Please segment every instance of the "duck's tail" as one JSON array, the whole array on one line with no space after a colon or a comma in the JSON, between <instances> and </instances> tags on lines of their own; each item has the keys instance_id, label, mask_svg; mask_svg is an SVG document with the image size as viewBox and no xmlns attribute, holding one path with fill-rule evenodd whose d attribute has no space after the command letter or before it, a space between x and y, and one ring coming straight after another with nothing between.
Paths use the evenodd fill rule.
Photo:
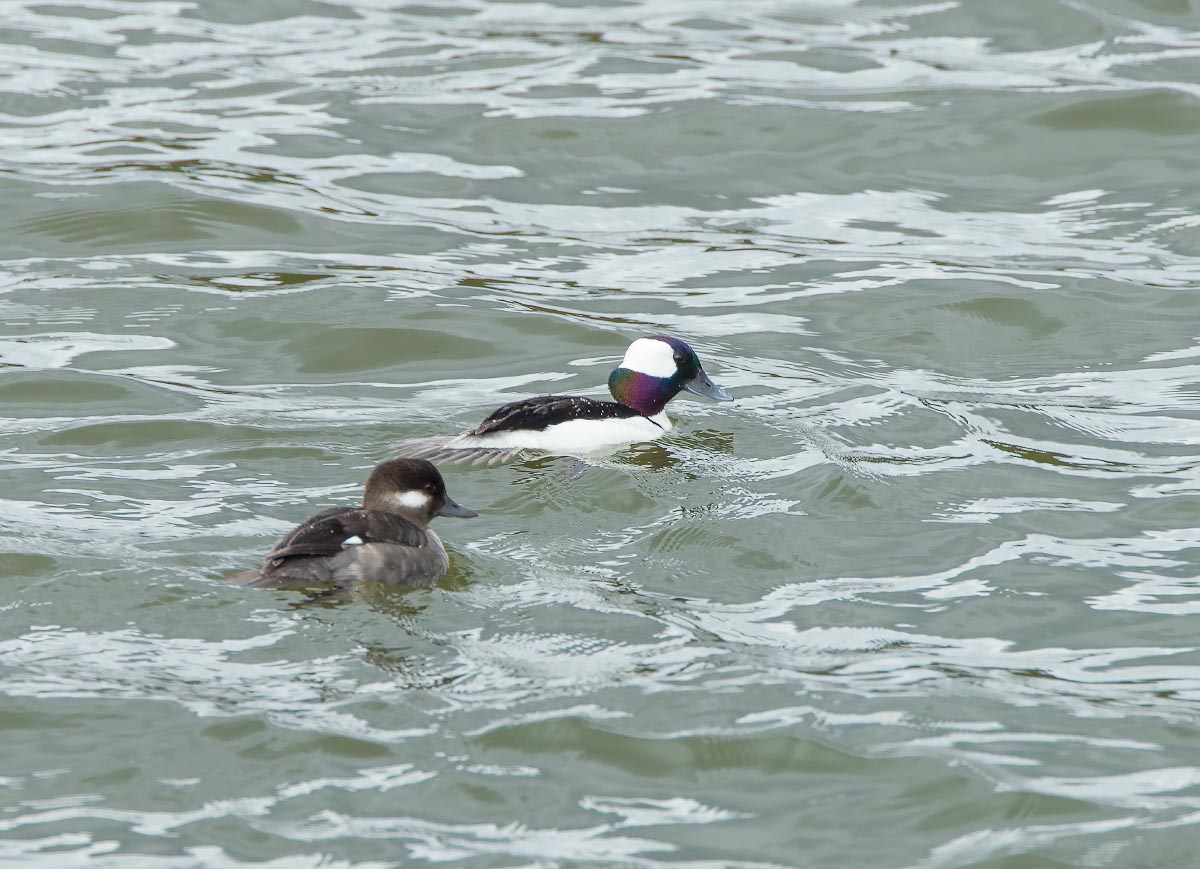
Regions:
<instances>
[{"instance_id":1,"label":"duck's tail","mask_svg":"<svg viewBox=\"0 0 1200 869\"><path fill-rule=\"evenodd\" d=\"M521 447L482 447L475 443L471 443L461 436L433 436L402 441L395 450L396 457L425 459L437 463L469 463L477 466L492 467L510 462L531 451Z\"/></svg>"}]
</instances>

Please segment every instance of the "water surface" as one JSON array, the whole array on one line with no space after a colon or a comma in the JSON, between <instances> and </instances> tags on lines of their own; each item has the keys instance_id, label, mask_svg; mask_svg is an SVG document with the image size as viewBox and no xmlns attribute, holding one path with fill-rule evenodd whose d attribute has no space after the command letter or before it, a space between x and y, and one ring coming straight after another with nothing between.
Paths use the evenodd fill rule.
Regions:
<instances>
[{"instance_id":1,"label":"water surface","mask_svg":"<svg viewBox=\"0 0 1200 869\"><path fill-rule=\"evenodd\" d=\"M1198 420L1200 15L1191 0L883 2L514 2L6 0L0 32L0 445L6 480L0 496L0 722L5 742L0 860L39 867L404 866L852 867L894 869L1191 866L1200 836ZM565 458L446 473L451 493L481 518L438 523L455 563L443 588L329 600L227 587L224 576L255 564L275 536L321 507L355 501L367 472L401 439L464 430L505 400L552 391L603 395L606 376L632 337L660 331L687 338L736 403L674 402L675 433L579 473Z\"/></svg>"}]
</instances>

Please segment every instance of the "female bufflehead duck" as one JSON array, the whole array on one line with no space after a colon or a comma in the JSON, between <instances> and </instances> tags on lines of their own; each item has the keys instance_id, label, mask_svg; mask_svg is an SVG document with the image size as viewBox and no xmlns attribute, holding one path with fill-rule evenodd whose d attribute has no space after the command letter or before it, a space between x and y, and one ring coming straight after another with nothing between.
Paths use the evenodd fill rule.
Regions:
<instances>
[{"instance_id":1,"label":"female bufflehead duck","mask_svg":"<svg viewBox=\"0 0 1200 869\"><path fill-rule=\"evenodd\" d=\"M380 464L372 471L365 486L362 508L338 507L318 513L281 538L267 556L260 571L241 578L241 584L254 587L303 588L318 585L345 585L360 580L373 580L399 586L432 587L443 579L450 561L438 536L426 526L434 516L474 517L478 514L459 505L448 496L441 474L430 462L419 459L397 459Z\"/></svg>"},{"instance_id":2,"label":"female bufflehead duck","mask_svg":"<svg viewBox=\"0 0 1200 869\"><path fill-rule=\"evenodd\" d=\"M673 427L663 408L681 389L719 401L733 400L727 391L714 384L705 373L695 352L684 341L664 335L639 338L630 345L619 367L612 372L607 383L615 402L576 396L551 395L516 401L498 408L475 428L452 438L434 437L405 441L398 450L401 455L446 461L474 461L490 465L512 460L525 450L572 455L603 453L624 445L658 439Z\"/></svg>"}]
</instances>

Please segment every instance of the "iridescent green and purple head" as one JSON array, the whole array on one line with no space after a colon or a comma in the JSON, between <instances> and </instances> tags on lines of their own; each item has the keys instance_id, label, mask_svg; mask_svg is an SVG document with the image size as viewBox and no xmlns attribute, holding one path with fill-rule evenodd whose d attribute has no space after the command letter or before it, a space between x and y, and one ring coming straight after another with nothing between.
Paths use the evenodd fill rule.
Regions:
<instances>
[{"instance_id":1,"label":"iridescent green and purple head","mask_svg":"<svg viewBox=\"0 0 1200 869\"><path fill-rule=\"evenodd\" d=\"M733 400L728 392L713 383L705 373L697 356L690 346L681 340L666 336L650 336L637 339L629 347L620 366L611 373L608 383L610 392L617 401L647 416L652 416L660 412L681 389L719 401Z\"/></svg>"}]
</instances>

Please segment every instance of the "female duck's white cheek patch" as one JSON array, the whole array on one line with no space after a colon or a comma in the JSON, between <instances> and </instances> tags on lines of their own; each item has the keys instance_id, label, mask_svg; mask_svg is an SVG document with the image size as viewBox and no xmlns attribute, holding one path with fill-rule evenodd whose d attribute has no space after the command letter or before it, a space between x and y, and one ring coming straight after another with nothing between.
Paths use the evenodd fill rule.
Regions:
<instances>
[{"instance_id":1,"label":"female duck's white cheek patch","mask_svg":"<svg viewBox=\"0 0 1200 869\"><path fill-rule=\"evenodd\" d=\"M393 503L400 507L408 509L422 509L428 507L431 500L428 494L419 490L409 490L392 496Z\"/></svg>"},{"instance_id":2,"label":"female duck's white cheek patch","mask_svg":"<svg viewBox=\"0 0 1200 869\"><path fill-rule=\"evenodd\" d=\"M343 546L363 545L363 539L356 535L347 538L342 541Z\"/></svg>"},{"instance_id":3,"label":"female duck's white cheek patch","mask_svg":"<svg viewBox=\"0 0 1200 869\"><path fill-rule=\"evenodd\" d=\"M659 340L643 338L632 343L625 354L621 367L656 377L667 378L672 377L677 370L671 346Z\"/></svg>"}]
</instances>

